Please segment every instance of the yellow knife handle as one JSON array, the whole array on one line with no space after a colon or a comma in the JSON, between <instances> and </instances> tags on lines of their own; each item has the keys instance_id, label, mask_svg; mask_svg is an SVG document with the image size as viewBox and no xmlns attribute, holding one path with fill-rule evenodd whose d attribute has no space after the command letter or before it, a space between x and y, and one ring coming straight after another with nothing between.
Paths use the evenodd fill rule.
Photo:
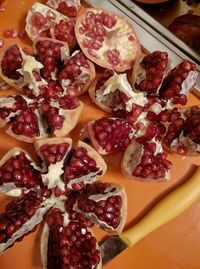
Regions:
<instances>
[{"instance_id":1,"label":"yellow knife handle","mask_svg":"<svg viewBox=\"0 0 200 269\"><path fill-rule=\"evenodd\" d=\"M197 200L200 196L200 166L198 168L190 179L179 187L167 195L146 214L137 224L121 233L119 236L126 242L128 246L132 246L147 235L162 225L168 222L173 219L180 214Z\"/></svg>"}]
</instances>

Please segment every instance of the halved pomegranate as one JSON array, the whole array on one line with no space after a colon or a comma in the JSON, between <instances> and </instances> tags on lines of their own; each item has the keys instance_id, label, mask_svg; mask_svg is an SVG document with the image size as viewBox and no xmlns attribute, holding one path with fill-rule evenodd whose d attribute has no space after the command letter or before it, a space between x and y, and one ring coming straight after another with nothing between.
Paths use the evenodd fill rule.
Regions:
<instances>
[{"instance_id":1,"label":"halved pomegranate","mask_svg":"<svg viewBox=\"0 0 200 269\"><path fill-rule=\"evenodd\" d=\"M94 79L96 74L95 75L95 70L94 65L92 62L87 59L81 51L75 51L72 55L70 59L65 63L63 67L60 71L58 75L58 78L67 95L73 96L77 96L81 95L86 92L91 83Z\"/></svg>"},{"instance_id":2,"label":"halved pomegranate","mask_svg":"<svg viewBox=\"0 0 200 269\"><path fill-rule=\"evenodd\" d=\"M172 100L174 104L178 104L185 105L187 101L187 95L190 89L194 87L197 79L198 73L196 70L196 68L195 64L187 60L183 60L182 62L173 69L171 71L165 78L159 90L159 94L161 98L168 100Z\"/></svg>"},{"instance_id":3,"label":"halved pomegranate","mask_svg":"<svg viewBox=\"0 0 200 269\"><path fill-rule=\"evenodd\" d=\"M56 100L47 100L42 103L40 107L41 111L43 115L47 121L49 127L56 137L62 137L67 135L76 125L82 112L83 108L83 103L76 98L74 97L67 96L63 96Z\"/></svg>"},{"instance_id":4,"label":"halved pomegranate","mask_svg":"<svg viewBox=\"0 0 200 269\"><path fill-rule=\"evenodd\" d=\"M37 2L35 2L32 6L30 10L28 12L26 19L26 25L25 29L27 33L31 40L33 40L39 37L47 37L54 38L67 43L71 49L72 48L73 48L76 43L74 32L74 27L75 23L73 19L65 16L51 8L47 6Z\"/></svg>"},{"instance_id":5,"label":"halved pomegranate","mask_svg":"<svg viewBox=\"0 0 200 269\"><path fill-rule=\"evenodd\" d=\"M134 31L132 24L123 17L106 10L96 9L87 9L77 18L75 28L75 32L78 43L81 48L86 56L95 63L105 68L112 69L116 70L118 72L122 72L133 67L135 59L137 58L140 53L140 46L139 41Z\"/></svg>"},{"instance_id":6,"label":"halved pomegranate","mask_svg":"<svg viewBox=\"0 0 200 269\"><path fill-rule=\"evenodd\" d=\"M148 93L149 94L157 94L162 83L168 64L168 54L165 52L158 51L154 51L154 52L147 55L143 54L141 58L137 62L134 66L132 77L132 81L133 89L136 91L143 91Z\"/></svg>"},{"instance_id":7,"label":"halved pomegranate","mask_svg":"<svg viewBox=\"0 0 200 269\"><path fill-rule=\"evenodd\" d=\"M90 121L89 121L87 125L89 138L91 141L95 149L101 154L111 154L113 153L122 151L130 144L134 134L134 130L131 125L126 121L128 120L117 118L108 118L104 117L98 120Z\"/></svg>"},{"instance_id":8,"label":"halved pomegranate","mask_svg":"<svg viewBox=\"0 0 200 269\"><path fill-rule=\"evenodd\" d=\"M71 158L67 164L65 168L64 175L64 180L68 189L72 189L78 191L84 188L86 184L92 184L105 174L107 167L105 162L103 159L92 147L85 143L81 141L79 141L76 147L76 148L72 154Z\"/></svg>"},{"instance_id":9,"label":"halved pomegranate","mask_svg":"<svg viewBox=\"0 0 200 269\"><path fill-rule=\"evenodd\" d=\"M52 79L56 80L57 70L61 68L62 64L69 58L69 49L68 44L65 43L54 39L48 38L43 38L39 37L41 38L36 39L33 44L33 52L36 57L43 65L44 66L41 72L42 77L46 79L47 80Z\"/></svg>"},{"instance_id":10,"label":"halved pomegranate","mask_svg":"<svg viewBox=\"0 0 200 269\"><path fill-rule=\"evenodd\" d=\"M76 17L77 15L77 13L81 5L80 2L80 0L48 0L46 4L52 8L65 15L69 17Z\"/></svg>"},{"instance_id":11,"label":"halved pomegranate","mask_svg":"<svg viewBox=\"0 0 200 269\"><path fill-rule=\"evenodd\" d=\"M41 252L43 267L44 269L67 268L78 268L87 269L91 268L96 269L101 269L101 254L99 248L98 243L96 239L92 233L82 222L69 220L67 214L58 209L54 209L47 215L47 223L45 224L41 240Z\"/></svg>"},{"instance_id":12,"label":"halved pomegranate","mask_svg":"<svg viewBox=\"0 0 200 269\"><path fill-rule=\"evenodd\" d=\"M7 153L0 161L0 192L4 193L4 192L10 195L15 196L19 196L22 192L23 189L29 189L36 188L42 186L41 170L31 158L29 154L25 151L16 147L7 152Z\"/></svg>"},{"instance_id":13,"label":"halved pomegranate","mask_svg":"<svg viewBox=\"0 0 200 269\"><path fill-rule=\"evenodd\" d=\"M200 106L193 106L188 108L180 109L176 109L166 112L165 114L167 118L165 123L166 129L166 133L162 141L164 146L173 151L180 154L187 155L194 155L200 153Z\"/></svg>"},{"instance_id":14,"label":"halved pomegranate","mask_svg":"<svg viewBox=\"0 0 200 269\"><path fill-rule=\"evenodd\" d=\"M43 168L42 181L44 184L49 189L53 189L57 187L63 192L65 189L65 185L62 178L64 163L66 163L66 161L71 150L72 146L72 140L69 138L51 138L47 139L42 139L35 142L34 146L37 154L41 159L43 162Z\"/></svg>"},{"instance_id":15,"label":"halved pomegranate","mask_svg":"<svg viewBox=\"0 0 200 269\"><path fill-rule=\"evenodd\" d=\"M162 148L161 143L154 139L149 142L145 142L141 144L134 141L127 147L124 153L123 158L121 164L122 172L126 177L133 178L140 181L153 182L159 182L164 180L168 180L170 178L169 171L171 167L171 162L167 158L167 154L163 152Z\"/></svg>"},{"instance_id":16,"label":"halved pomegranate","mask_svg":"<svg viewBox=\"0 0 200 269\"><path fill-rule=\"evenodd\" d=\"M106 231L113 233L121 233L124 227L126 219L127 213L127 199L125 191L121 186L114 184L102 183L97 182L91 185L87 185L83 192L79 193L77 196L76 202L73 206L73 210L81 214L92 222L98 227L100 227Z\"/></svg>"},{"instance_id":17,"label":"halved pomegranate","mask_svg":"<svg viewBox=\"0 0 200 269\"><path fill-rule=\"evenodd\" d=\"M48 205L38 196L36 192L31 191L26 194L24 194L11 202L6 206L4 213L0 214L0 253L4 252L8 248L12 246L15 242L20 240L24 235L29 233L33 231L33 230L43 219L44 214L47 212L52 205Z\"/></svg>"}]
</instances>

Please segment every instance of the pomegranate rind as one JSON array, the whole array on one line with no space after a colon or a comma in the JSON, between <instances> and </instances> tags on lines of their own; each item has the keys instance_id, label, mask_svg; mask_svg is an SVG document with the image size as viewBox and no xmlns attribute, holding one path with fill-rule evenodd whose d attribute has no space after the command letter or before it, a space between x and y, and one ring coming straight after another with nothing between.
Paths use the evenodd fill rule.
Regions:
<instances>
[{"instance_id":1,"label":"pomegranate rind","mask_svg":"<svg viewBox=\"0 0 200 269\"><path fill-rule=\"evenodd\" d=\"M80 105L76 108L71 110L67 110L61 109L59 111L59 115L63 115L65 119L63 125L61 129L55 129L54 131L54 135L57 137L63 137L67 135L74 129L78 122L83 110L84 106L83 102L80 101L79 104Z\"/></svg>"},{"instance_id":2,"label":"pomegranate rind","mask_svg":"<svg viewBox=\"0 0 200 269\"><path fill-rule=\"evenodd\" d=\"M106 10L90 8L87 9L77 18L75 26L75 34L79 45L86 56L88 58L92 61L98 65L109 69L113 69L118 72L122 72L132 68L134 64L135 59L141 54L140 48L140 44L138 39L133 28L133 25L123 17L117 14L112 13ZM107 43L111 43L106 48L97 50L99 51L92 51L92 53L86 48L84 47L83 42L85 35L80 33L79 29L86 17L88 12L96 14L101 14L99 13L104 12L115 17L117 20L115 27L109 32L108 32L102 47ZM105 56L106 52L106 49L116 49L118 47L118 52L121 52L121 62L116 65L109 63ZM133 41L128 38L128 35L132 37ZM119 42L123 37L123 44ZM115 36L113 39L111 35ZM127 35L123 34L127 32ZM124 48L124 44L127 44Z\"/></svg>"},{"instance_id":3,"label":"pomegranate rind","mask_svg":"<svg viewBox=\"0 0 200 269\"><path fill-rule=\"evenodd\" d=\"M131 144L128 146L124 152L121 162L121 170L123 175L127 178L134 179L138 181L149 183L157 183L166 181L170 180L170 174L169 170L166 170L165 173L165 177L161 178L145 178L137 176L132 175L133 170L135 169L138 164L140 164L141 159L143 155L143 150L142 145L133 140Z\"/></svg>"},{"instance_id":4,"label":"pomegranate rind","mask_svg":"<svg viewBox=\"0 0 200 269\"><path fill-rule=\"evenodd\" d=\"M40 247L41 259L43 267L43 269L48 269L47 264L47 259L48 245L49 233L50 229L48 224L46 222L44 225L42 234L41 239ZM99 263L95 269L101 269L102 267L102 258L101 258ZM87 226L87 230L95 237L92 231ZM99 251L100 249L98 243L97 242L96 247Z\"/></svg>"},{"instance_id":5,"label":"pomegranate rind","mask_svg":"<svg viewBox=\"0 0 200 269\"><path fill-rule=\"evenodd\" d=\"M18 147L15 147L11 149L1 158L0 163L0 167L3 166L6 161L12 157L20 153L21 152L23 152L28 160L30 161L32 166L37 170L40 172L41 172L41 170L39 166L33 161L28 152L23 149L22 149ZM0 186L0 193L5 193L5 194L10 196L17 197L21 195L22 194L22 190L23 188L16 187L14 183L10 182L8 183L4 183L4 184Z\"/></svg>"}]
</instances>

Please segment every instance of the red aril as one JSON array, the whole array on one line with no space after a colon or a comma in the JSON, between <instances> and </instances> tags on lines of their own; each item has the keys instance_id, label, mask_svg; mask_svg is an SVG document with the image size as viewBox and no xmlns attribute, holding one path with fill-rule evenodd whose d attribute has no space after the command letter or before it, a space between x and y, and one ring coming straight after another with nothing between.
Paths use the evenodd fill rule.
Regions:
<instances>
[{"instance_id":1,"label":"red aril","mask_svg":"<svg viewBox=\"0 0 200 269\"><path fill-rule=\"evenodd\" d=\"M80 0L48 0L46 4L52 8L65 15L69 17L76 17L81 4L80 5Z\"/></svg>"},{"instance_id":2,"label":"red aril","mask_svg":"<svg viewBox=\"0 0 200 269\"><path fill-rule=\"evenodd\" d=\"M95 75L95 71L94 64L85 57L83 53L79 51L75 51L69 60L65 62L64 66L61 68L58 74L58 78L66 94L70 96L79 96L86 92L91 83L94 79L96 74Z\"/></svg>"},{"instance_id":3,"label":"red aril","mask_svg":"<svg viewBox=\"0 0 200 269\"><path fill-rule=\"evenodd\" d=\"M130 22L129 22L124 18L118 15L106 10L96 9L87 9L77 18L75 28L75 32L78 43L81 48L86 56L95 63L105 68L112 69L116 70L118 72L122 72L133 67L135 59L139 56L140 52L140 46L139 41Z\"/></svg>"}]
</instances>

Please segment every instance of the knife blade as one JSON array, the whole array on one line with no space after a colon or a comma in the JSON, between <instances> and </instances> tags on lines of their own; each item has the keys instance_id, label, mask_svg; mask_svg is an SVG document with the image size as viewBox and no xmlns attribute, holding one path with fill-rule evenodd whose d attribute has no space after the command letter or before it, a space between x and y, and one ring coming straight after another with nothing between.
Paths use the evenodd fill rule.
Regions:
<instances>
[{"instance_id":1,"label":"knife blade","mask_svg":"<svg viewBox=\"0 0 200 269\"><path fill-rule=\"evenodd\" d=\"M195 202L200 196L200 165L195 172L189 180L184 183L168 194L155 205L140 221L130 228L124 231L118 236L112 236L105 240L100 246L102 257L102 264L103 266L114 258L127 248L131 247L147 235L154 231L154 230L167 223L176 217L180 214Z\"/></svg>"}]
</instances>

